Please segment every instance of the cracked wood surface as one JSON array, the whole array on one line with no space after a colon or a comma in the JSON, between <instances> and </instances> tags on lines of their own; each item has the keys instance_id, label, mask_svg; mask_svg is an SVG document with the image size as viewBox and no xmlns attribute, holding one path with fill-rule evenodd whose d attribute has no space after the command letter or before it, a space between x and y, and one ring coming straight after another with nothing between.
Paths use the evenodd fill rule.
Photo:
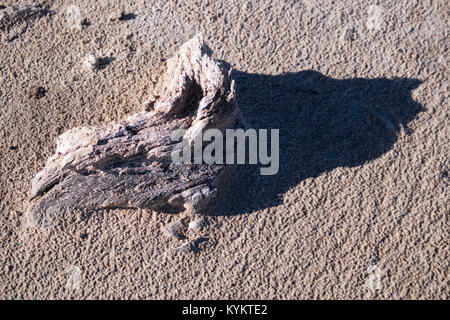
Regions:
<instances>
[{"instance_id":1,"label":"cracked wood surface","mask_svg":"<svg viewBox=\"0 0 450 320\"><path fill-rule=\"evenodd\" d=\"M211 57L212 52L203 40L202 34L198 34L183 45L175 56L168 60L167 70L159 97L150 97L144 104L144 111L133 115L122 121L96 126L76 128L67 131L57 138L56 153L48 159L46 165L34 178L28 210L29 218L33 224L43 226L49 218L64 209L147 208L162 211L184 210L202 211L210 200L216 193L221 182L231 167L223 165L206 165L174 164L171 159L171 153L176 144L170 137L176 129L186 129L184 138L190 142L203 130L210 128L226 129L242 126L242 118L235 99L234 82L231 78L231 71Z\"/></svg>"}]
</instances>

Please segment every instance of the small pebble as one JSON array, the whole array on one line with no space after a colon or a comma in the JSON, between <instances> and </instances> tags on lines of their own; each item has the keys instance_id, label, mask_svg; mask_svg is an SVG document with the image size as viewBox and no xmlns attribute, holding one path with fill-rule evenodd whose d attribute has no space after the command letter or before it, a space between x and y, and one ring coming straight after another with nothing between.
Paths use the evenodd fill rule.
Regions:
<instances>
[{"instance_id":1,"label":"small pebble","mask_svg":"<svg viewBox=\"0 0 450 320\"><path fill-rule=\"evenodd\" d=\"M32 87L31 87L28 93L29 98L36 100L38 100L44 97L46 93L46 89L44 87L38 86L34 86Z\"/></svg>"},{"instance_id":2,"label":"small pebble","mask_svg":"<svg viewBox=\"0 0 450 320\"><path fill-rule=\"evenodd\" d=\"M196 231L200 230L205 224L205 219L203 218L199 218L201 219L197 219L190 222L188 226L189 228L190 229Z\"/></svg>"},{"instance_id":3,"label":"small pebble","mask_svg":"<svg viewBox=\"0 0 450 320\"><path fill-rule=\"evenodd\" d=\"M99 59L92 54L88 54L84 61L85 66L91 69L98 69L100 65L100 59Z\"/></svg>"},{"instance_id":4,"label":"small pebble","mask_svg":"<svg viewBox=\"0 0 450 320\"><path fill-rule=\"evenodd\" d=\"M351 27L348 27L344 29L341 35L341 41L346 42L355 40L356 34L356 33L355 29Z\"/></svg>"},{"instance_id":5,"label":"small pebble","mask_svg":"<svg viewBox=\"0 0 450 320\"><path fill-rule=\"evenodd\" d=\"M204 249L207 239L202 237L198 237L190 241L185 242L185 243L178 247L174 249L174 252L181 253L188 253L190 252L197 253Z\"/></svg>"},{"instance_id":6,"label":"small pebble","mask_svg":"<svg viewBox=\"0 0 450 320\"><path fill-rule=\"evenodd\" d=\"M154 105L157 99L158 98L153 95L154 94L150 94L150 95L147 100L143 103L143 106L144 110L149 111L153 110L154 109Z\"/></svg>"},{"instance_id":7,"label":"small pebble","mask_svg":"<svg viewBox=\"0 0 450 320\"><path fill-rule=\"evenodd\" d=\"M90 22L87 18L82 18L80 22L81 28L84 29L92 24Z\"/></svg>"},{"instance_id":8,"label":"small pebble","mask_svg":"<svg viewBox=\"0 0 450 320\"><path fill-rule=\"evenodd\" d=\"M125 15L125 11L122 9L116 9L118 10L114 10L109 16L109 20L112 21L117 21L122 20Z\"/></svg>"},{"instance_id":9,"label":"small pebble","mask_svg":"<svg viewBox=\"0 0 450 320\"><path fill-rule=\"evenodd\" d=\"M174 249L174 252L179 253L189 253L189 252L193 251L193 244L192 246L191 242L187 242L182 245Z\"/></svg>"},{"instance_id":10,"label":"small pebble","mask_svg":"<svg viewBox=\"0 0 450 320\"><path fill-rule=\"evenodd\" d=\"M183 225L182 220L177 220L179 221L172 222L165 226L165 231L168 236L173 237L179 240L185 239L186 238L182 231L184 226Z\"/></svg>"}]
</instances>

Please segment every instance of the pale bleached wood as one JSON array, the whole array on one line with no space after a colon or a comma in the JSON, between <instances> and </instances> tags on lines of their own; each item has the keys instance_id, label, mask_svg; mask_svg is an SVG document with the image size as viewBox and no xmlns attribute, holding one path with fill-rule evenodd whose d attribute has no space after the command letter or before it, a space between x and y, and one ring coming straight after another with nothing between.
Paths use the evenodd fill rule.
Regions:
<instances>
[{"instance_id":1,"label":"pale bleached wood","mask_svg":"<svg viewBox=\"0 0 450 320\"><path fill-rule=\"evenodd\" d=\"M41 225L61 210L81 208L91 209L112 208L150 208L156 210L183 210L202 211L215 194L222 181L227 178L228 166L220 165L177 165L172 163L170 155L175 143L171 141L170 136L176 129L187 129L186 137L190 142L202 130L210 128L226 129L242 126L241 115L235 99L234 82L231 78L231 71L211 57L211 52L200 33L180 47L179 52L168 61L167 70L159 97L151 97L144 103L145 111L133 115L122 121L99 126L84 127L71 129L58 137L55 154L49 158L45 167L34 177L28 211L32 224Z\"/></svg>"}]
</instances>

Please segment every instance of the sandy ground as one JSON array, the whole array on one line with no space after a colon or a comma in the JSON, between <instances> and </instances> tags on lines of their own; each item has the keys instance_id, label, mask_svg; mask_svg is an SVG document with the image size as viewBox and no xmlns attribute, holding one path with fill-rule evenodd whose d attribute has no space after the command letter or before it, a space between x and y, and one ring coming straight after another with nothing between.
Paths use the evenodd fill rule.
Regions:
<instances>
[{"instance_id":1,"label":"sandy ground","mask_svg":"<svg viewBox=\"0 0 450 320\"><path fill-rule=\"evenodd\" d=\"M449 262L449 44L449 6L446 0L358 1L252 1L240 0L214 1L132 0L121 6L119 0L45 1L37 12L0 25L0 257L0 299L89 299L94 298L199 299L258 298L273 299L399 299L448 299L450 291ZM275 176L260 177L258 167L241 167L236 180L211 208L207 227L197 234L207 239L199 253L171 254L178 242L165 236L160 228L179 217L145 210L118 210L60 213L46 230L29 226L23 213L33 178L54 150L56 137L71 127L112 121L141 110L141 103L155 85L167 59L189 38L201 30L217 57L234 67L239 105L250 128L280 128L280 172ZM83 58L91 51L106 62L98 72L83 67ZM0 13L32 2L0 0ZM123 6L126 19L111 21L108 17ZM81 29L73 28L73 22L82 19L87 23Z\"/></svg>"}]
</instances>

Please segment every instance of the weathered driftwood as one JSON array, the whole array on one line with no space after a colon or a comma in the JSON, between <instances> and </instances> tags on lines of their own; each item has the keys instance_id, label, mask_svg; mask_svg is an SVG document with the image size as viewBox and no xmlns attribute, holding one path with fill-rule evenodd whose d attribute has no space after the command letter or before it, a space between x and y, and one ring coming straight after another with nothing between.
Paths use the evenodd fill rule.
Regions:
<instances>
[{"instance_id":1,"label":"weathered driftwood","mask_svg":"<svg viewBox=\"0 0 450 320\"><path fill-rule=\"evenodd\" d=\"M149 208L163 211L188 209L200 212L215 194L221 182L228 172L229 166L201 164L203 165L174 164L171 159L171 152L176 144L170 138L175 129L187 129L185 136L192 143L194 137L204 129L213 128L225 129L241 127L241 115L235 99L234 82L231 78L231 71L211 57L211 51L200 34L182 45L178 53L168 61L167 71L159 98L150 98L145 104L145 111L135 114L123 121L100 126L76 128L69 130L57 138L56 153L48 159L45 167L34 177L28 213L32 223L40 225L47 221L60 210L76 208L96 209L101 208Z\"/></svg>"}]
</instances>

